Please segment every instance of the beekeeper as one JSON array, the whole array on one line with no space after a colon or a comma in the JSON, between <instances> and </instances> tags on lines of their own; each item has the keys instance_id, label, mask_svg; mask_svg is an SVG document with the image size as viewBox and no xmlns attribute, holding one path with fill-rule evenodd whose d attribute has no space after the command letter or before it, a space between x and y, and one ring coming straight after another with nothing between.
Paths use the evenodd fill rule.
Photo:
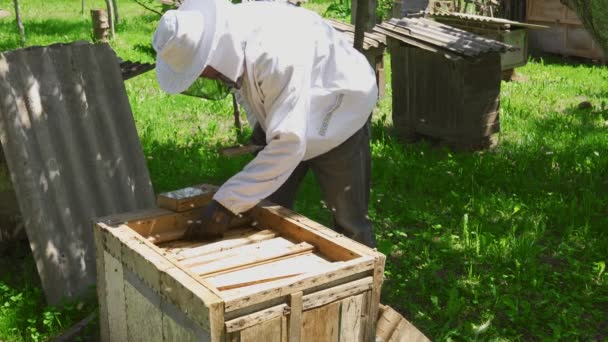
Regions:
<instances>
[{"instance_id":1,"label":"beekeeper","mask_svg":"<svg viewBox=\"0 0 608 342\"><path fill-rule=\"evenodd\" d=\"M250 163L221 186L211 202L202 212L200 224L189 229L189 237L201 237L223 233L234 216L247 211L264 199L292 209L298 186L309 169L313 172L321 188L327 205L333 214L335 230L368 246L376 246L370 221L367 216L370 187L370 135L369 118L377 100L377 89L374 72L364 56L354 49L341 34L314 12L277 2L252 2L236 5L224 0L187 0L176 10L167 11L162 17L153 36L153 46L157 53L156 67L158 82L163 90L171 94L204 92L203 80L218 80L230 87L245 110L252 125L258 125L265 134L265 146Z\"/></svg>"}]
</instances>

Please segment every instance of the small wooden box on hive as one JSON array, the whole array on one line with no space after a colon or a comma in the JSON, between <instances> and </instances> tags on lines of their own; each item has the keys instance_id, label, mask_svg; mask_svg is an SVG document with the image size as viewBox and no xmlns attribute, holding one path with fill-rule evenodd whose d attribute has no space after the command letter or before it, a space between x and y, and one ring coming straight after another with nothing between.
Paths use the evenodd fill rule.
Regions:
<instances>
[{"instance_id":1,"label":"small wooden box on hive","mask_svg":"<svg viewBox=\"0 0 608 342\"><path fill-rule=\"evenodd\" d=\"M374 339L385 256L287 209L264 202L252 209L249 222L228 231L222 239L211 241L188 241L180 240L188 224L200 214L200 207L210 201L215 187L202 185L159 195L158 204L160 208L99 219L95 225L101 334L102 340L120 341L370 341Z\"/></svg>"}]
</instances>

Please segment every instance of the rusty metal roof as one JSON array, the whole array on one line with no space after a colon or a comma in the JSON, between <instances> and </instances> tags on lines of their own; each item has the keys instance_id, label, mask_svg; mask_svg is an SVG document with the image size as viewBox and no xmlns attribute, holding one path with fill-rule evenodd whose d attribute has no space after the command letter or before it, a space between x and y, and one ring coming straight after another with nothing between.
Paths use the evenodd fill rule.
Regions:
<instances>
[{"instance_id":1,"label":"rusty metal roof","mask_svg":"<svg viewBox=\"0 0 608 342\"><path fill-rule=\"evenodd\" d=\"M368 50L372 48L384 48L386 44L385 39L387 38L382 34L374 32L365 32L364 37L363 49ZM330 19L326 19L336 30L343 33L347 38L348 42L354 42L354 37L355 29L354 25L349 24L334 20Z\"/></svg>"},{"instance_id":2,"label":"rusty metal roof","mask_svg":"<svg viewBox=\"0 0 608 342\"><path fill-rule=\"evenodd\" d=\"M0 138L32 249L48 303L58 303L63 296L73 297L83 293L95 280L95 253L92 231L92 220L96 217L154 206L154 193L115 53L105 44L73 43L23 49L0 53Z\"/></svg>"},{"instance_id":3,"label":"rusty metal roof","mask_svg":"<svg viewBox=\"0 0 608 342\"><path fill-rule=\"evenodd\" d=\"M403 42L407 44L421 48L430 51L444 54L448 58L460 59L459 58L475 57L488 52L504 52L510 50L516 50L517 48L486 38L443 24L428 19L420 18L404 18L400 19L391 19L374 27L374 31Z\"/></svg>"},{"instance_id":4,"label":"rusty metal roof","mask_svg":"<svg viewBox=\"0 0 608 342\"><path fill-rule=\"evenodd\" d=\"M490 17L479 15L463 13L445 12L435 12L431 13L428 13L430 16L440 18L445 21L454 20L461 22L472 21L505 28L517 27L536 28L548 28L548 26L539 25L519 22L501 18Z\"/></svg>"}]
</instances>

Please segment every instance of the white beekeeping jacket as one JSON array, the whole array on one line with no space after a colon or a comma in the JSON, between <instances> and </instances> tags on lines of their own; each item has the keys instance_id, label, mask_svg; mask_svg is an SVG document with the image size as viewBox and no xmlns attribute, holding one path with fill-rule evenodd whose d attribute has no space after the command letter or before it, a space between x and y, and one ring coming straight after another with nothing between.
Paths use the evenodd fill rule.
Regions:
<instances>
[{"instance_id":1,"label":"white beekeeping jacket","mask_svg":"<svg viewBox=\"0 0 608 342\"><path fill-rule=\"evenodd\" d=\"M320 155L336 147L350 137L365 124L375 105L378 93L374 72L366 59L347 42L340 32L336 31L318 15L310 11L280 3L260 2L251 2L234 6L227 17L228 33L219 38L218 51L214 53L209 65L235 81L241 75L242 86L237 92L237 98L247 112L250 123L258 122L266 132L267 146L240 172L228 180L215 195L214 199L235 213L245 212L278 189L287 179L300 162Z\"/></svg>"}]
</instances>

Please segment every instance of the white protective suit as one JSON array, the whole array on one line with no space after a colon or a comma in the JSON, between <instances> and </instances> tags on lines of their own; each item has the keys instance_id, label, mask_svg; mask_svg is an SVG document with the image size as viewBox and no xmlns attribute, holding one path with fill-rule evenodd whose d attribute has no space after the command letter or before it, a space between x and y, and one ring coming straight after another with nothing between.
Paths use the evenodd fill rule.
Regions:
<instances>
[{"instance_id":1,"label":"white protective suit","mask_svg":"<svg viewBox=\"0 0 608 342\"><path fill-rule=\"evenodd\" d=\"M346 41L344 36L314 12L285 4L266 2L252 2L239 5L230 5L225 17L225 28L219 38L217 48L208 64L232 80L241 82L241 88L236 92L238 101L245 109L251 124L258 122L266 132L267 146L240 172L228 180L215 195L214 199L233 212L238 213L246 211L277 190L286 180L300 162L320 155L339 145L360 129L367 121L377 101L377 88L374 72L367 60Z\"/></svg>"}]
</instances>

